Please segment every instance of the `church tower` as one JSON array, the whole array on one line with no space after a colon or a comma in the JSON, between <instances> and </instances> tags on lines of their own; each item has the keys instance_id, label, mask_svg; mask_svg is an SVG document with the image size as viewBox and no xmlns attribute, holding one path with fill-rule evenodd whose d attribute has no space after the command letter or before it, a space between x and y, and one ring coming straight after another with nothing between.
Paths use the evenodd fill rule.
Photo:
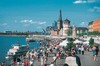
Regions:
<instances>
[{"instance_id":1,"label":"church tower","mask_svg":"<svg viewBox=\"0 0 100 66\"><path fill-rule=\"evenodd\" d=\"M69 34L69 30L70 22L67 18L65 21L64 19L63 26L63 36L68 36Z\"/></svg>"},{"instance_id":2,"label":"church tower","mask_svg":"<svg viewBox=\"0 0 100 66\"><path fill-rule=\"evenodd\" d=\"M60 9L60 15L59 19L60 23L60 27L63 28L63 24L62 17L62 11Z\"/></svg>"},{"instance_id":3,"label":"church tower","mask_svg":"<svg viewBox=\"0 0 100 66\"><path fill-rule=\"evenodd\" d=\"M62 17L62 13L60 9L60 16L59 17L57 27L59 31L61 28L63 28L63 24Z\"/></svg>"}]
</instances>

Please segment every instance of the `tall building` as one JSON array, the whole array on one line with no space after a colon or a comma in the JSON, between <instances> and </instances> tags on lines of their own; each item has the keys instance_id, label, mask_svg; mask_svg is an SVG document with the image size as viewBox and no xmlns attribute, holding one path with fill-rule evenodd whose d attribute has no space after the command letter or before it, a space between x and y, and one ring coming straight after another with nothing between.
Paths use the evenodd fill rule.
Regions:
<instances>
[{"instance_id":1,"label":"tall building","mask_svg":"<svg viewBox=\"0 0 100 66\"><path fill-rule=\"evenodd\" d=\"M97 31L100 32L100 18L97 19L89 23L88 26L89 32Z\"/></svg>"},{"instance_id":2,"label":"tall building","mask_svg":"<svg viewBox=\"0 0 100 66\"><path fill-rule=\"evenodd\" d=\"M60 30L61 28L61 24L59 20L57 23L57 29Z\"/></svg>"},{"instance_id":3,"label":"tall building","mask_svg":"<svg viewBox=\"0 0 100 66\"><path fill-rule=\"evenodd\" d=\"M53 23L52 30L50 31L51 33L51 35L58 36L68 36L69 29L70 21L67 19L63 21L62 18L62 13L60 9L59 13L59 17L58 21ZM55 25L56 28L54 28Z\"/></svg>"},{"instance_id":4,"label":"tall building","mask_svg":"<svg viewBox=\"0 0 100 66\"><path fill-rule=\"evenodd\" d=\"M60 9L59 14L59 18L57 22L57 25L54 26L56 27L58 28L53 28L53 27L52 25L52 30L50 31L51 33L51 35L58 36L65 36L65 37L69 35L69 31L70 21L67 19L63 21L62 18L62 13ZM54 23L52 24L54 25Z\"/></svg>"},{"instance_id":5,"label":"tall building","mask_svg":"<svg viewBox=\"0 0 100 66\"><path fill-rule=\"evenodd\" d=\"M93 23L93 31L97 31L100 32L100 19L96 19Z\"/></svg>"},{"instance_id":6,"label":"tall building","mask_svg":"<svg viewBox=\"0 0 100 66\"><path fill-rule=\"evenodd\" d=\"M64 19L63 26L63 36L68 36L69 32L70 21L67 19L65 21Z\"/></svg>"},{"instance_id":7,"label":"tall building","mask_svg":"<svg viewBox=\"0 0 100 66\"><path fill-rule=\"evenodd\" d=\"M66 37L67 36L71 36L76 37L77 34L87 33L88 31L88 29L84 27L78 27L72 26L74 27L70 26L70 20L66 19L63 21L62 18L62 13L60 9L59 14L60 15L58 21L53 23L53 24L50 31L50 35L55 36L62 36ZM54 28L55 25L56 28Z\"/></svg>"}]
</instances>

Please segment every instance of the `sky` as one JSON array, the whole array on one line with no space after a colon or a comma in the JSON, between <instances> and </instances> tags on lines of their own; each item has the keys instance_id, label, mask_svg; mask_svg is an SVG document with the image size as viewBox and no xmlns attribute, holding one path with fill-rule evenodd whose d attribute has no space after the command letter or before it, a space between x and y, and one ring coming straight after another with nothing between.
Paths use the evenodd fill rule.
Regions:
<instances>
[{"instance_id":1,"label":"sky","mask_svg":"<svg viewBox=\"0 0 100 66\"><path fill-rule=\"evenodd\" d=\"M27 31L42 31L43 28L44 30L47 26L51 26L53 22L58 20L59 18L59 11L61 8L62 12L62 18L63 20L68 19L70 20L72 26L73 25L74 25L78 27L88 27L88 23L97 19L100 18L100 0L0 0L0 32L9 31L22 31L20 32Z\"/></svg>"}]
</instances>

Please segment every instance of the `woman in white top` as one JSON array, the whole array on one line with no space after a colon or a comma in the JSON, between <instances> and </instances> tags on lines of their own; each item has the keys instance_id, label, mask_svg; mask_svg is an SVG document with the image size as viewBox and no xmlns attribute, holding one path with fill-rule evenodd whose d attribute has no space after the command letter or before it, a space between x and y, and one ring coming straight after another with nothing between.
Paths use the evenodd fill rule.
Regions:
<instances>
[{"instance_id":1,"label":"woman in white top","mask_svg":"<svg viewBox=\"0 0 100 66\"><path fill-rule=\"evenodd\" d=\"M76 62L76 57L72 56L71 56L71 54L66 55L69 57L66 57L65 62L65 64L68 64L68 66L78 66Z\"/></svg>"},{"instance_id":2,"label":"woman in white top","mask_svg":"<svg viewBox=\"0 0 100 66\"><path fill-rule=\"evenodd\" d=\"M80 58L77 56L76 56L74 52L70 52L72 53L66 53L67 56L65 60L65 64L63 65L68 66L66 65L71 66L81 66Z\"/></svg>"}]
</instances>

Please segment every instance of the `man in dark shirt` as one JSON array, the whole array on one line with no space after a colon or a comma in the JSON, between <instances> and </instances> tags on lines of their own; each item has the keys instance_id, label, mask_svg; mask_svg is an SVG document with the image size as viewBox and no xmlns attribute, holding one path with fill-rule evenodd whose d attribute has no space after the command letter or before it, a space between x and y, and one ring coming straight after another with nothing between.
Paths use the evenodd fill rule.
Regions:
<instances>
[{"instance_id":1,"label":"man in dark shirt","mask_svg":"<svg viewBox=\"0 0 100 66\"><path fill-rule=\"evenodd\" d=\"M17 64L19 64L21 60L20 61L20 57L18 57L17 60Z\"/></svg>"}]
</instances>

